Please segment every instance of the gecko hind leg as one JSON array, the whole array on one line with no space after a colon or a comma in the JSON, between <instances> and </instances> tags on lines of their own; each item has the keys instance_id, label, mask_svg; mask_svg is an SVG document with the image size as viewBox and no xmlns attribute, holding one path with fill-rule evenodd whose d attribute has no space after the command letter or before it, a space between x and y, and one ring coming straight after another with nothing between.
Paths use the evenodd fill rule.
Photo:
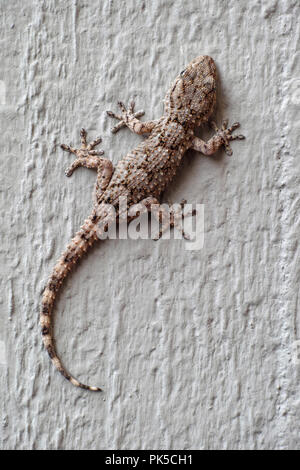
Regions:
<instances>
[{"instance_id":1,"label":"gecko hind leg","mask_svg":"<svg viewBox=\"0 0 300 470\"><path fill-rule=\"evenodd\" d=\"M134 112L135 102L131 100L127 110L123 102L119 101L118 104L121 110L121 115L115 113L111 111L107 111L108 116L116 119L120 121L119 123L115 125L112 129L112 133L116 133L122 128L127 126L133 133L139 134L150 133L155 126L157 121L140 122L139 118L145 114L144 111L141 110L137 112Z\"/></svg>"},{"instance_id":2,"label":"gecko hind leg","mask_svg":"<svg viewBox=\"0 0 300 470\"><path fill-rule=\"evenodd\" d=\"M81 129L80 133L81 139L81 146L78 150L70 146L64 144L60 145L63 150L75 155L76 157L75 161L72 164L65 172L66 176L70 176L73 174L74 170L80 167L84 167L89 168L98 169L101 160L99 157L104 154L104 150L93 150L102 140L100 137L88 144L86 139L87 135L85 129Z\"/></svg>"},{"instance_id":3,"label":"gecko hind leg","mask_svg":"<svg viewBox=\"0 0 300 470\"><path fill-rule=\"evenodd\" d=\"M129 209L129 216L131 216L130 211L132 210L135 217L143 212L147 211L153 214L156 219L159 223L159 231L151 236L152 239L156 241L159 240L169 227L177 229L182 235L184 239L189 240L191 239L190 235L183 230L182 225L182 221L185 217L194 216L196 215L196 211L194 210L184 213L183 210L186 200L182 200L181 203L176 205L174 209L174 205L169 203L169 209L167 209L155 198L150 196L144 199L138 204Z\"/></svg>"},{"instance_id":4,"label":"gecko hind leg","mask_svg":"<svg viewBox=\"0 0 300 470\"><path fill-rule=\"evenodd\" d=\"M156 241L159 240L169 227L173 227L180 232L184 239L191 240L191 236L183 229L183 219L188 217L195 216L197 213L195 209L189 210L191 211L184 212L184 207L187 201L184 199L178 204L168 203L170 209L166 209L161 206L157 209L154 209L154 215L160 223L160 227L159 232L152 238Z\"/></svg>"}]
</instances>

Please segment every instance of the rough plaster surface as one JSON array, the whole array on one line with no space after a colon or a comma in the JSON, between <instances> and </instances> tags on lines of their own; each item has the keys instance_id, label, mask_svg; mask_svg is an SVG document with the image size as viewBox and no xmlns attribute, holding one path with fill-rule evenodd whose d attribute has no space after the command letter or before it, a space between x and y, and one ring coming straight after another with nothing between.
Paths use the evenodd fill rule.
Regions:
<instances>
[{"instance_id":1,"label":"rough plaster surface","mask_svg":"<svg viewBox=\"0 0 300 470\"><path fill-rule=\"evenodd\" d=\"M299 331L299 160L296 150L299 145L299 91L299 1L172 0L78 1L0 0L1 183L0 190L1 230L0 368L1 374L1 449L184 449L299 449L300 366L295 355ZM205 247L199 252L185 251L183 241L109 241L98 244L67 282L57 304L55 326L58 350L66 366L81 380L104 387L104 394L87 393L71 386L54 369L42 347L38 319L41 292L56 259L90 210L95 173L81 168L68 181L63 173L71 158L59 149L60 142L78 144L80 127L85 126L91 138L102 134L105 153L115 162L141 139L125 130L113 137L110 133L111 124L103 111L114 108L117 99L136 98L138 108L145 107L147 119L161 116L163 96L173 78L189 60L202 53L214 56L219 72L217 121L227 116L241 122L248 140L233 144L234 155L231 159L222 152L210 159L189 151L177 178L165 197L173 201L186 200L205 204Z\"/></svg>"}]
</instances>

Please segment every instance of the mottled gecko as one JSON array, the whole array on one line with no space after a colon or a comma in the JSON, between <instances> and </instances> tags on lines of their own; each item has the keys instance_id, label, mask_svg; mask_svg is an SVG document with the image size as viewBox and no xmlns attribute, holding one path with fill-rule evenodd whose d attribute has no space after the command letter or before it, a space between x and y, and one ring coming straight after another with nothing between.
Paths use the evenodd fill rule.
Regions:
<instances>
[{"instance_id":1,"label":"mottled gecko","mask_svg":"<svg viewBox=\"0 0 300 470\"><path fill-rule=\"evenodd\" d=\"M150 211L159 204L159 197L174 176L186 151L190 148L209 156L214 153L223 145L227 154L232 154L229 142L236 139L244 139L242 135L232 136L232 131L240 126L238 122L228 128L228 122L224 121L221 130L212 122L216 133L207 143L194 135L195 129L208 121L214 108L216 100L216 68L213 59L208 56L200 56L192 60L189 64L177 77L171 86L164 100L164 115L156 120L141 122L138 118L144 115L143 111L135 113L133 101L127 108L119 101L121 111L119 115L107 110L109 116L120 121L111 131L116 132L126 125L135 134L149 134L147 138L118 162L115 168L109 159L102 157L103 151L93 149L101 142L100 138L88 144L85 129L81 130L81 146L78 150L63 144L61 148L75 155L75 160L65 173L70 177L74 170L82 166L97 170L97 176L94 195L94 206L91 214L85 221L57 262L48 281L43 294L40 321L44 345L53 363L63 376L75 386L94 391L101 391L101 388L84 385L66 371L56 353L52 332L52 312L57 293L71 268L98 238L97 232L100 222L105 232L111 221L111 215L106 211L107 204L113 205L119 222L122 216L119 206L119 197L127 197L127 211L136 203L141 203L146 210ZM174 226L174 213L167 223ZM165 227L163 222L160 236Z\"/></svg>"}]
</instances>

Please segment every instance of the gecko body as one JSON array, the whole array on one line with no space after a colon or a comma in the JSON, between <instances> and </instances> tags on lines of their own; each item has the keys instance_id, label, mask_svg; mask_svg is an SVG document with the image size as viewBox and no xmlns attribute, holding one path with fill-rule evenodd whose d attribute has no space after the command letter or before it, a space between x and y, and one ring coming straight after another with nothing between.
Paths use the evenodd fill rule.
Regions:
<instances>
[{"instance_id":1,"label":"gecko body","mask_svg":"<svg viewBox=\"0 0 300 470\"><path fill-rule=\"evenodd\" d=\"M191 148L207 155L215 153L221 146L225 146L226 153L231 154L230 141L245 138L241 135L232 135L232 131L240 126L238 122L229 127L226 120L220 130L214 122L212 125L217 133L206 143L194 134L195 129L208 121L214 109L216 101L216 68L213 59L208 56L199 56L192 61L178 76L171 86L164 100L165 109L162 117L152 121L142 122L138 119L144 112L134 112L134 102L130 103L128 109L120 102L121 115L107 111L110 117L120 121L113 129L113 133L126 126L134 133L149 135L146 139L124 157L114 168L112 162L102 156L104 152L95 150L101 139L97 139L88 145L85 130L81 130L81 148L77 149L63 144L63 149L77 157L65 174L70 177L74 170L81 166L97 170L97 177L94 194L94 206L91 214L85 221L55 265L43 294L40 320L44 345L53 363L63 376L75 386L93 391L100 391L100 388L83 384L66 371L56 352L52 331L52 315L55 299L68 273L86 251L98 238L99 223L106 230L112 221L111 215L107 213L107 203L116 209L117 220L121 220L122 214L119 205L120 196L127 199L126 211L130 212L132 206L139 203L149 211L154 207L159 207L159 198L174 176L186 151ZM175 225L174 213L169 220L162 217L162 229L159 236L167 225Z\"/></svg>"}]
</instances>

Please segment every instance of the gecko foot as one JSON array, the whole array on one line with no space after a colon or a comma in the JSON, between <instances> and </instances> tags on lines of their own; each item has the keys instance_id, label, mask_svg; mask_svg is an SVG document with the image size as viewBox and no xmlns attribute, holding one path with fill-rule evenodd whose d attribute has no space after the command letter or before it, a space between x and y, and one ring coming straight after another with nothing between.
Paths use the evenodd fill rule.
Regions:
<instances>
[{"instance_id":1,"label":"gecko foot","mask_svg":"<svg viewBox=\"0 0 300 470\"><path fill-rule=\"evenodd\" d=\"M107 111L108 116L116 119L120 121L120 122L113 127L111 131L114 133L118 132L123 127L127 126L128 122L135 118L136 119L142 117L145 113L141 110L137 112L134 112L135 102L131 101L127 110L123 102L119 101L118 104L121 110L121 115L115 114L115 113L111 111Z\"/></svg>"},{"instance_id":2,"label":"gecko foot","mask_svg":"<svg viewBox=\"0 0 300 470\"><path fill-rule=\"evenodd\" d=\"M71 176L74 170L80 166L84 166L94 168L96 165L98 156L105 154L103 150L93 150L102 140L100 137L88 144L87 141L87 132L82 128L80 132L81 140L81 146L78 150L70 146L64 144L60 145L63 150L75 155L76 157L75 161L72 164L65 172L66 176Z\"/></svg>"},{"instance_id":3,"label":"gecko foot","mask_svg":"<svg viewBox=\"0 0 300 470\"><path fill-rule=\"evenodd\" d=\"M218 127L214 121L210 122L212 128L216 131L217 135L221 137L223 141L223 146L224 144L226 154L228 155L232 155L232 150L230 146L229 142L235 140L241 140L245 139L245 135L232 135L232 132L239 127L240 127L240 123L236 122L232 126L228 127L228 119L224 120L221 128L218 128Z\"/></svg>"},{"instance_id":4,"label":"gecko foot","mask_svg":"<svg viewBox=\"0 0 300 470\"><path fill-rule=\"evenodd\" d=\"M156 241L160 239L165 231L167 230L168 226L176 228L182 235L185 240L191 240L191 236L186 232L184 230L182 226L182 222L184 218L197 215L197 211L193 209L193 210L185 212L183 210L185 205L187 201L183 199L180 204L173 205L172 203L168 203L170 208L169 213L170 219L166 218L166 214L164 209L160 208L158 213L159 219L161 226L160 232L152 236L152 240Z\"/></svg>"}]
</instances>

